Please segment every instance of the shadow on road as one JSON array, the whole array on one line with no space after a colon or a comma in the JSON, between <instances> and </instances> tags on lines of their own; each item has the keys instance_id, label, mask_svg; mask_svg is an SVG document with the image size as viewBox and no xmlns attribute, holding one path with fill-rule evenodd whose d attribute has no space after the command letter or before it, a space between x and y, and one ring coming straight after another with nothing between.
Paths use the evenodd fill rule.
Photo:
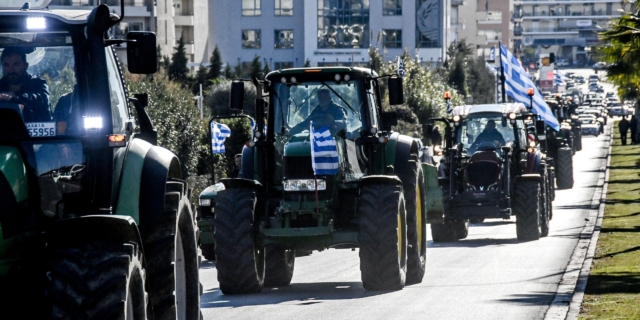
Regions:
<instances>
[{"instance_id":1,"label":"shadow on road","mask_svg":"<svg viewBox=\"0 0 640 320\"><path fill-rule=\"evenodd\" d=\"M209 291L205 291L201 299L201 308L208 308L231 307L235 308L249 306L287 303L289 305L298 305L302 306L321 303L325 300L336 300L359 299L388 293L393 291L365 291L361 282L322 282L320 283L293 283L288 286L273 288L264 288L259 294L229 295L223 295L218 288L213 288Z\"/></svg>"},{"instance_id":2,"label":"shadow on road","mask_svg":"<svg viewBox=\"0 0 640 320\"><path fill-rule=\"evenodd\" d=\"M470 224L471 226L476 227L481 227L496 226L510 224L514 224L515 222L516 221L506 220L500 220L496 221L487 221L479 223L474 223Z\"/></svg>"},{"instance_id":3,"label":"shadow on road","mask_svg":"<svg viewBox=\"0 0 640 320\"><path fill-rule=\"evenodd\" d=\"M455 242L442 242L436 243L429 240L428 247L438 248L459 247L464 247L471 248L493 246L498 246L521 243L521 241L518 241L517 238L507 239L501 239L489 238L479 239L473 238L475 239L466 239Z\"/></svg>"},{"instance_id":4,"label":"shadow on road","mask_svg":"<svg viewBox=\"0 0 640 320\"><path fill-rule=\"evenodd\" d=\"M626 218L640 215L640 212L637 212L626 215L616 216L607 217L609 218L607 219L613 219ZM636 190L631 190L634 191Z\"/></svg>"},{"instance_id":5,"label":"shadow on road","mask_svg":"<svg viewBox=\"0 0 640 320\"><path fill-rule=\"evenodd\" d=\"M499 302L504 303L524 304L529 305L550 305L556 296L556 292L537 292L539 293L523 294L516 294L510 295L510 298L496 300ZM567 301L571 301L571 294L563 294L567 297Z\"/></svg>"},{"instance_id":6,"label":"shadow on road","mask_svg":"<svg viewBox=\"0 0 640 320\"><path fill-rule=\"evenodd\" d=\"M553 206L554 210L583 210L598 209L599 206L596 204L597 205L587 204L581 204L576 205L567 205Z\"/></svg>"}]
</instances>

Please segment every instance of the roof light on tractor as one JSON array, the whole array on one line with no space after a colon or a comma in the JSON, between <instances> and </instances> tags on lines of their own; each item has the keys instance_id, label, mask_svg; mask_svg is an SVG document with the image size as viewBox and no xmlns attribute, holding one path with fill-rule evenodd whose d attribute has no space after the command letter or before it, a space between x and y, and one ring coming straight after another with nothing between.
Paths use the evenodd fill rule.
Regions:
<instances>
[{"instance_id":1,"label":"roof light on tractor","mask_svg":"<svg viewBox=\"0 0 640 320\"><path fill-rule=\"evenodd\" d=\"M41 30L46 29L46 23L45 18L41 17L30 17L26 19L26 25L27 29L32 30Z\"/></svg>"}]
</instances>

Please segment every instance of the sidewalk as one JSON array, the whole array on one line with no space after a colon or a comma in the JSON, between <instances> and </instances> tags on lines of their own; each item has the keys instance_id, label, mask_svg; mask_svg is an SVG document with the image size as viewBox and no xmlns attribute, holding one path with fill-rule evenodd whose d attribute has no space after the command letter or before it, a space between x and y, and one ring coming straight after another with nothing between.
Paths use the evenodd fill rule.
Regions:
<instances>
[{"instance_id":1,"label":"sidewalk","mask_svg":"<svg viewBox=\"0 0 640 320\"><path fill-rule=\"evenodd\" d=\"M614 123L614 138L608 170L607 184L604 190L606 194L602 221L595 226L594 235L598 239L594 249L588 251L587 256L592 262L584 290L584 295L578 316L579 319L640 319L640 172L640 145L621 145L616 123ZM576 288L575 298L582 294L580 288ZM570 312L567 318L572 319L576 317L575 313Z\"/></svg>"}]
</instances>

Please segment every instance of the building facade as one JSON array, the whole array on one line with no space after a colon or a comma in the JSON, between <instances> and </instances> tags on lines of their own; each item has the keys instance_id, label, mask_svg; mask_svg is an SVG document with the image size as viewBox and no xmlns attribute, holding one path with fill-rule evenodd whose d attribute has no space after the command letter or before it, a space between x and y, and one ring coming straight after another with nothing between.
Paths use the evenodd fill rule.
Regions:
<instances>
[{"instance_id":1,"label":"building facade","mask_svg":"<svg viewBox=\"0 0 640 320\"><path fill-rule=\"evenodd\" d=\"M514 0L514 13L513 18L516 23L516 33L522 33L516 43L522 50L522 56L536 58L539 54L554 53L561 62L570 66L583 66L591 62L590 49L599 44L597 33L610 25L612 20L621 16L619 9L625 9L623 1L617 0L591 0L587 1L569 0Z\"/></svg>"},{"instance_id":2,"label":"building facade","mask_svg":"<svg viewBox=\"0 0 640 320\"><path fill-rule=\"evenodd\" d=\"M341 65L354 66L369 65L368 49L372 46L377 46L387 59L394 59L406 50L410 55L419 57L425 63L445 60L446 48L455 38L450 27L451 0L275 0L247 0L237 1L213 0L209 2L210 29L210 47L218 46L224 62L232 65L249 63L257 56L262 57L262 64L269 64L271 69L302 67L308 59L311 66L324 66Z\"/></svg>"},{"instance_id":3,"label":"building facade","mask_svg":"<svg viewBox=\"0 0 640 320\"><path fill-rule=\"evenodd\" d=\"M513 48L514 22L511 18L513 10L513 0L451 0L452 9L451 24L455 34L455 40L459 41L463 40L475 50L477 56L488 56L490 48L497 48L499 42L511 49Z\"/></svg>"},{"instance_id":4,"label":"building facade","mask_svg":"<svg viewBox=\"0 0 640 320\"><path fill-rule=\"evenodd\" d=\"M189 65L193 70L202 63L207 62L210 54L208 50L208 2L196 0L74 0L52 0L49 6L52 9L73 9L90 10L102 2L110 6L111 12L120 15L120 1L124 1L125 7L125 19L111 31L111 36L115 38L122 38L130 31L151 31L156 33L161 54L169 57L173 54L181 35L185 43L185 47ZM116 48L121 59L126 63L126 43Z\"/></svg>"}]
</instances>

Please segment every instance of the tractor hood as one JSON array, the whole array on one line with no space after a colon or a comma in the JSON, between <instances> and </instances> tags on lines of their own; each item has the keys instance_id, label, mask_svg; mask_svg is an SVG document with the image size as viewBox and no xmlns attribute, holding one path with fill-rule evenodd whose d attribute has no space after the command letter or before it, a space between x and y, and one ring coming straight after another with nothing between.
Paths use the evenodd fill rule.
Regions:
<instances>
[{"instance_id":1,"label":"tractor hood","mask_svg":"<svg viewBox=\"0 0 640 320\"><path fill-rule=\"evenodd\" d=\"M284 156L289 157L311 157L311 146L309 137L309 133L300 133L291 137L291 139L285 144L284 149Z\"/></svg>"}]
</instances>

